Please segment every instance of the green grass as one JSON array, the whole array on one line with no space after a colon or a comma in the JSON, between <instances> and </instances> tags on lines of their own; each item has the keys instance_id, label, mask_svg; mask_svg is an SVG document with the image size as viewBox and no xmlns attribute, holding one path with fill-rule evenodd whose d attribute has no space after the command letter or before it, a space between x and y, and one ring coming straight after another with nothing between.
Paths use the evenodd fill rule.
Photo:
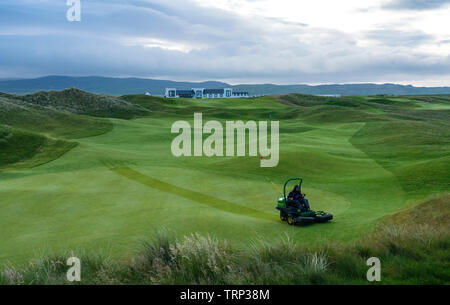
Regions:
<instances>
[{"instance_id":1,"label":"green grass","mask_svg":"<svg viewBox=\"0 0 450 305\"><path fill-rule=\"evenodd\" d=\"M35 167L47 163L60 157L73 148L76 147L77 143L48 138L44 136L3 127L2 129L0 126L0 170L6 168L10 169L29 168Z\"/></svg>"},{"instance_id":2,"label":"green grass","mask_svg":"<svg viewBox=\"0 0 450 305\"><path fill-rule=\"evenodd\" d=\"M22 100L28 103L62 111L99 117L110 117L127 119L142 115L148 114L147 110L137 105L130 104L120 98L104 95L98 95L82 91L82 90L73 88L60 91L43 91L32 94L21 96L15 96L16 99Z\"/></svg>"},{"instance_id":3,"label":"green grass","mask_svg":"<svg viewBox=\"0 0 450 305\"><path fill-rule=\"evenodd\" d=\"M366 262L369 257L378 257L381 262L381 284L450 284L450 278L450 226L448 206L450 195L432 198L415 206L385 217L378 225L376 231L362 240L346 244L333 242L302 246L289 234L282 234L276 241L260 238L250 240L245 249L240 249L227 242L210 235L191 234L176 239L168 230L161 230L151 234L151 238L142 241L138 250L130 257L122 261L93 252L78 251L47 255L21 268L10 266L0 268L0 284L69 284L65 277L67 268L65 264L66 258L75 255L82 260L82 284L213 284L217 285L256 284L288 285L297 284L370 284L366 279L367 268Z\"/></svg>"},{"instance_id":4,"label":"green grass","mask_svg":"<svg viewBox=\"0 0 450 305\"><path fill-rule=\"evenodd\" d=\"M113 128L112 124L106 119L99 118L83 115L79 115L42 106L31 104L15 98L6 98L0 96L0 124L9 126L29 132L36 133L43 135L59 138L68 139L73 139L94 136L108 132Z\"/></svg>"},{"instance_id":5,"label":"green grass","mask_svg":"<svg viewBox=\"0 0 450 305\"><path fill-rule=\"evenodd\" d=\"M438 107L420 107L421 102L413 98L374 98L348 97L340 99L292 95L288 96L237 100L173 100L142 96L125 96L121 99L150 110L147 116L130 120L110 119L114 127L108 133L98 132L96 136L78 139L79 145L52 162L36 167L0 173L0 222L3 228L0 232L0 262L9 262L20 265L47 251L62 253L69 250L86 249L113 259L127 259L133 255L140 240L145 239L155 230L168 227L176 239L192 233L214 236L221 242L226 239L231 247L245 250L263 235L268 244L277 242L286 234L300 247L325 245L331 242L348 245L371 233L382 218L431 195L448 192L448 171L449 111ZM254 157L174 158L169 149L174 135L169 134L171 125L179 119L192 121L194 112L202 112L205 120L280 120L280 162L277 168L260 168L259 159ZM280 187L287 178L301 175L305 180L303 189L314 209L330 211L336 218L328 224L292 227L280 222L275 207L279 192L268 180ZM74 130L61 124L61 130L47 129L43 126L39 133L63 137ZM72 118L85 119L94 124L105 121L101 119L70 114ZM20 120L21 128L30 128L25 117ZM291 280L285 277L280 283Z\"/></svg>"},{"instance_id":6,"label":"green grass","mask_svg":"<svg viewBox=\"0 0 450 305\"><path fill-rule=\"evenodd\" d=\"M23 101L22 97L5 94L0 94L0 170L7 170L23 168L32 168L47 163L60 157L78 144L72 140L75 139L99 135L111 131L113 127L112 123L107 120L88 116L74 114L66 111L59 111L45 106L37 105Z\"/></svg>"}]
</instances>

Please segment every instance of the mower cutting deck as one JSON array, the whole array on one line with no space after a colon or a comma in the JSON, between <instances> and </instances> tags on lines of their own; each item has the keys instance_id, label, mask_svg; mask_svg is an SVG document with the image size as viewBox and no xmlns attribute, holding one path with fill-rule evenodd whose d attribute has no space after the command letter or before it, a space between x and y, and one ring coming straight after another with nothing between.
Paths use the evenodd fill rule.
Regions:
<instances>
[{"instance_id":1,"label":"mower cutting deck","mask_svg":"<svg viewBox=\"0 0 450 305\"><path fill-rule=\"evenodd\" d=\"M278 199L278 204L276 209L280 211L280 220L285 221L290 225L294 225L298 223L322 223L327 222L333 219L333 215L322 211L314 211L310 209L304 207L297 201L293 201L288 199L286 195L286 188L289 182L295 181L299 181L299 188L301 193L302 178L292 178L287 180L284 186L284 197ZM307 195L302 194L303 199Z\"/></svg>"}]
</instances>

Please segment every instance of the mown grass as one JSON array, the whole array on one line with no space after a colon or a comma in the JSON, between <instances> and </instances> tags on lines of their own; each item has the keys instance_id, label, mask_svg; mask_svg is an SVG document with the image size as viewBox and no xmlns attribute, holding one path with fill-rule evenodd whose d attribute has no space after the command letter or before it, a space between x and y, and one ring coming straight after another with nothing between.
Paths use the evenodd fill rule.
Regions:
<instances>
[{"instance_id":1,"label":"mown grass","mask_svg":"<svg viewBox=\"0 0 450 305\"><path fill-rule=\"evenodd\" d=\"M69 113L21 101L15 102L15 107L25 107L23 111L13 111L11 104L5 103L5 116L0 117L15 129L61 139L87 135L98 135L77 140L81 145L46 165L1 173L0 210L0 263L11 261L16 266L22 266L47 248L58 254L67 249L86 249L101 257L110 255L113 265L128 266L138 240L147 238L154 229L170 228L172 240L182 243L185 235L196 232L202 237L214 236L220 245L226 240L235 255L256 264L249 251L250 241L254 241L254 249L263 247L260 236L264 236L265 244L276 245L286 234L295 246L309 253L323 253L327 246L341 256L330 256L328 270L334 266L336 257L344 257L338 263L367 269L355 255L345 258L345 251L339 248L353 243L373 230L381 218L433 194L448 192L448 111L438 107L443 101L427 102L428 108L420 107L424 102L410 98L385 97L369 98L356 97L332 98L293 95L285 97L227 100L173 100L139 95L122 97L126 101L148 109L150 115L132 120L96 118ZM217 120L223 124L228 120L280 120L280 162L277 168L261 169L258 157L175 158L169 149L175 135L170 133L171 126L177 119L192 122L193 112L202 112L205 120ZM333 213L335 217L331 223L293 228L279 221L275 207L280 188L286 179L295 176L303 176L305 191L313 208ZM376 251L366 246L360 251ZM391 104L383 99L395 100ZM176 281L184 280L181 274ZM59 120L63 116L69 121ZM169 282L176 279L164 278Z\"/></svg>"},{"instance_id":2,"label":"mown grass","mask_svg":"<svg viewBox=\"0 0 450 305\"><path fill-rule=\"evenodd\" d=\"M192 234L177 239L167 231L156 232L150 240L143 241L139 251L130 259L122 261L83 252L78 253L82 266L82 280L79 284L199 284L213 285L260 284L264 285L321 284L369 284L365 276L369 268L366 264L368 258L375 257L380 258L382 279L378 284L450 284L450 213L447 208L450 201L450 195L443 195L426 201L413 207L386 217L369 236L350 244L329 243L321 245L301 246L287 235L281 235L277 242L261 239L253 240L244 248L237 248L223 241L208 235ZM23 268L3 267L0 271L0 284L70 284L66 278L67 267L65 263L68 257L75 256L77 252L67 252L60 255L52 255L33 261Z\"/></svg>"}]
</instances>

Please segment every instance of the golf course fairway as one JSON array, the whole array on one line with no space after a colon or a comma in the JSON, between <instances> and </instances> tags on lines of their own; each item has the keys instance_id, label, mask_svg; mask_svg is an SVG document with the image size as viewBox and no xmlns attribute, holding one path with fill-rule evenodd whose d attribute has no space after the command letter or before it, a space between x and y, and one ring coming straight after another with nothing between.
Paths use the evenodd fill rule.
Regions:
<instances>
[{"instance_id":1,"label":"golf course fairway","mask_svg":"<svg viewBox=\"0 0 450 305\"><path fill-rule=\"evenodd\" d=\"M0 263L21 264L44 253L66 251L84 251L121 258L131 255L148 236L157 230L165 229L180 237L193 233L208 234L245 248L253 239L276 240L286 234L300 244L314 244L331 241L343 243L360 239L373 230L380 219L431 195L448 192L449 103L442 101L421 106L419 100L387 99L385 103L373 98L353 98L346 104L340 99L319 101L310 105L307 97L294 96L280 102L278 97L231 100L167 100L141 96L127 96L126 99L150 110L149 115L131 119L101 118L114 126L111 130L100 135L75 139L79 144L55 160L30 168L4 168L0 173ZM280 121L280 154L278 167L262 169L259 157L174 157L171 152L171 144L175 136L171 131L172 124L179 120L193 121L194 113L203 113L204 120L218 120L224 124L228 120ZM280 221L276 203L285 179L302 176L304 192L314 210L323 210L335 215L330 223L294 227Z\"/></svg>"}]
</instances>

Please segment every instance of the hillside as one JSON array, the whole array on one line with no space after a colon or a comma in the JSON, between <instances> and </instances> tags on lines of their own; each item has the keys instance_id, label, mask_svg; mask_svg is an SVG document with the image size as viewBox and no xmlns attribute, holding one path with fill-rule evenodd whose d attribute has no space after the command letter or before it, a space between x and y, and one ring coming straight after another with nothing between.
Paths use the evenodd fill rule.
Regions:
<instances>
[{"instance_id":1,"label":"hillside","mask_svg":"<svg viewBox=\"0 0 450 305\"><path fill-rule=\"evenodd\" d=\"M72 88L61 91L42 91L32 94L21 96L16 96L15 98L34 105L38 105L56 110L99 117L132 118L139 115L146 115L148 111L138 106L130 104L125 101L118 98L102 95L98 95L82 91L82 90Z\"/></svg>"},{"instance_id":2,"label":"hillside","mask_svg":"<svg viewBox=\"0 0 450 305\"><path fill-rule=\"evenodd\" d=\"M82 90L95 93L115 95L132 94L142 94L149 92L155 95L163 95L166 87L185 88L191 88L195 87L202 88L219 88L228 87L228 84L220 82L181 82L162 80L151 79L131 78L88 77L47 76L42 78L13 80L0 81L0 91L18 94L24 94L33 93L38 91L59 90L63 90L69 88L78 88Z\"/></svg>"},{"instance_id":3,"label":"hillside","mask_svg":"<svg viewBox=\"0 0 450 305\"><path fill-rule=\"evenodd\" d=\"M78 88L82 90L94 93L107 94L117 96L127 94L145 94L147 91L154 95L163 95L166 87L175 88L218 88L231 87L236 91L247 91L252 95L268 95L298 93L305 94L322 95L364 96L381 94L398 95L425 95L450 94L450 87L416 87L404 85L392 84L342 84L320 85L313 86L300 84L290 85L260 84L243 84L233 85L222 82L213 81L201 82L181 82L166 80L135 78L91 77L47 76L42 78L30 79L0 80L0 91L17 94L27 94L40 91L59 90L63 90L69 88Z\"/></svg>"},{"instance_id":4,"label":"hillside","mask_svg":"<svg viewBox=\"0 0 450 305\"><path fill-rule=\"evenodd\" d=\"M59 92L40 92L30 95L22 96L0 93L0 168L10 164L15 164L14 168L23 167L33 167L56 159L76 146L78 144L70 140L93 136L105 133L111 130L113 126L109 121L97 117L110 117L131 118L149 113L146 109L119 99L106 96L100 96L75 89L69 89Z\"/></svg>"},{"instance_id":5,"label":"hillside","mask_svg":"<svg viewBox=\"0 0 450 305\"><path fill-rule=\"evenodd\" d=\"M316 95L331 95L354 96L385 95L425 95L450 94L450 87L415 87L410 85L388 84L342 84L320 85L313 86L309 85L279 85L267 84L245 85L245 84L233 86L233 89L237 91L246 91L253 95L268 95L283 94L298 93Z\"/></svg>"},{"instance_id":6,"label":"hillside","mask_svg":"<svg viewBox=\"0 0 450 305\"><path fill-rule=\"evenodd\" d=\"M112 124L108 121L93 117L78 115L63 111L59 111L46 107L26 102L20 99L0 97L0 124L9 126L31 132L67 139L73 139L91 136L104 133L112 129Z\"/></svg>"},{"instance_id":7,"label":"hillside","mask_svg":"<svg viewBox=\"0 0 450 305\"><path fill-rule=\"evenodd\" d=\"M11 128L0 125L0 169L6 168L11 169L30 168L44 164L60 157L73 148L77 146L77 143L68 141L54 139L41 135Z\"/></svg>"}]
</instances>

